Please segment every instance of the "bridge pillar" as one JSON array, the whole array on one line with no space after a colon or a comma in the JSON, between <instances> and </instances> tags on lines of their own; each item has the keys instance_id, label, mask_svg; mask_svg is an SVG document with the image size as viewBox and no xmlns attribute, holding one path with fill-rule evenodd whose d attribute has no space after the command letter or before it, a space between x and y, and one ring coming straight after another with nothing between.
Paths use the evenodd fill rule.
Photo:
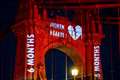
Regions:
<instances>
[{"instance_id":1,"label":"bridge pillar","mask_svg":"<svg viewBox=\"0 0 120 80\"><path fill-rule=\"evenodd\" d=\"M46 79L45 62L44 63L45 59L44 60L45 54L47 52L43 51L46 50L46 51L52 48L55 48L60 50L64 52L74 60L72 61L76 63L74 64L79 67L81 77L88 77L90 78L85 80L102 80L102 78L98 79L94 79L95 77L95 73L97 72L96 76L99 77L98 73L99 71L101 75L102 73L103 72L97 68L101 67L97 65L101 64L98 56L100 54L97 54L97 57L94 57L94 47L99 46L100 46L100 42L103 36L103 35L101 32L101 27L99 24L97 25L99 30L96 29L96 26L94 22L93 16L94 15L89 14L83 12L83 13L86 18L86 19L83 18L83 14L82 16L77 16L82 19L79 19L78 19L77 24L75 20L73 25L72 23L70 23L67 19L58 17L60 18L58 20L57 16L56 18L52 20L47 17L46 18L47 13L45 9L43 12L44 13L43 16L41 16L44 17L42 20L41 18L42 17L38 15L37 5L36 7L33 1L34 0L21 0L23 4L20 5L20 9L16 20L16 24L13 27L13 32L15 32L17 40L16 57L16 62L15 69L14 80L34 80L32 79L39 80L48 80ZM78 26L79 22L79 20L80 20L80 26ZM62 34L62 39L60 36L61 32ZM50 34L50 31L54 31L52 32ZM94 66L94 62L96 64ZM70 26L68 25L72 25L73 26ZM96 60L99 62L95 62L96 61ZM83 22L84 24L81 23ZM52 22L52 27L51 25ZM57 28L56 26L57 24ZM82 31L83 29L83 33ZM58 34L59 32L59 36ZM64 37L63 35L64 33Z\"/></svg>"}]
</instances>

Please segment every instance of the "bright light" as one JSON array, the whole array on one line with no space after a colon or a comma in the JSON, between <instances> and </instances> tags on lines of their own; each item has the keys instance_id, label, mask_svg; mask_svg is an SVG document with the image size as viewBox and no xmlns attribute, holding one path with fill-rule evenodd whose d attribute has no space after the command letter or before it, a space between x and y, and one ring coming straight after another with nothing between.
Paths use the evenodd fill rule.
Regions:
<instances>
[{"instance_id":1,"label":"bright light","mask_svg":"<svg viewBox=\"0 0 120 80\"><path fill-rule=\"evenodd\" d=\"M78 69L74 68L73 68L71 72L73 76L77 76L78 74Z\"/></svg>"}]
</instances>

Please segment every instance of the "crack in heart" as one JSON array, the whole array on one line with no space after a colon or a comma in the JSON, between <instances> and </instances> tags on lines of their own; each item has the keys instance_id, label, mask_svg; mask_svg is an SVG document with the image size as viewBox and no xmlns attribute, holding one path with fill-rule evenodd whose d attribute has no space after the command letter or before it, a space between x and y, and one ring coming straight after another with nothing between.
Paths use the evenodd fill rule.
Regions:
<instances>
[{"instance_id":1,"label":"crack in heart","mask_svg":"<svg viewBox=\"0 0 120 80\"><path fill-rule=\"evenodd\" d=\"M81 26L77 25L76 27L75 25L75 30L72 25L69 25L68 27L68 31L71 37L75 40L77 40L81 35L81 40L82 38L82 30Z\"/></svg>"}]
</instances>

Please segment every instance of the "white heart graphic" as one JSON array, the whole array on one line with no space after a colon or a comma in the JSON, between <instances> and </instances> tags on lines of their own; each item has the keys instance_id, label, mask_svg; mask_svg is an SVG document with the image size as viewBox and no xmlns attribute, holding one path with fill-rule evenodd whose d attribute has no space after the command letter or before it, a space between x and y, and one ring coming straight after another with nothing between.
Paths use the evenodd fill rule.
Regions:
<instances>
[{"instance_id":1,"label":"white heart graphic","mask_svg":"<svg viewBox=\"0 0 120 80\"><path fill-rule=\"evenodd\" d=\"M81 26L77 25L75 28L75 30L72 25L69 25L68 27L68 31L71 37L75 40L77 40L81 35L81 40L82 38L82 30Z\"/></svg>"}]
</instances>

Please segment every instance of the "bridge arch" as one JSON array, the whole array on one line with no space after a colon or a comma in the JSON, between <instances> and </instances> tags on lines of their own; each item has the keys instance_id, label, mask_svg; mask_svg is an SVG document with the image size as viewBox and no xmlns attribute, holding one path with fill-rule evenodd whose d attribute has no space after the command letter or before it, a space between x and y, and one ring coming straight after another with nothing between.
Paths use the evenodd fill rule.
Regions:
<instances>
[{"instance_id":1,"label":"bridge arch","mask_svg":"<svg viewBox=\"0 0 120 80\"><path fill-rule=\"evenodd\" d=\"M40 66L42 70L39 71L40 73L41 78L44 80L46 80L46 76L45 65L45 54L46 56L48 52L49 55L48 51L52 49L55 49L64 53L66 54L64 55L66 55L73 61L74 65L74 66L78 68L80 73L79 76L83 76L85 74L83 73L85 69L84 68L85 64L83 60L82 59L83 56L78 53L75 49L74 46L73 48L69 43L68 45L72 47L70 47L69 47L65 45L58 43L51 43L53 44L49 44L43 51L43 55L44 54L41 58L43 59L40 60L40 64L43 64L41 65ZM83 51L78 51L81 52Z\"/></svg>"}]
</instances>

